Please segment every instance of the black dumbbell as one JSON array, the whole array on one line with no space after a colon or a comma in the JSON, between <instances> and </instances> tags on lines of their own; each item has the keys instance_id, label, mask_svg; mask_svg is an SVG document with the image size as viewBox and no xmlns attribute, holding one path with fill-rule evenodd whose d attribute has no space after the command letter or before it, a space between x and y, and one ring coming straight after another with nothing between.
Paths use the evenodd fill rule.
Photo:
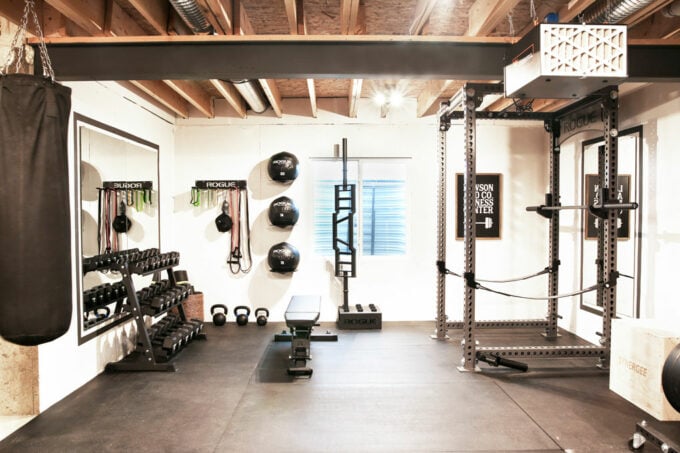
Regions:
<instances>
[{"instance_id":1,"label":"black dumbbell","mask_svg":"<svg viewBox=\"0 0 680 453\"><path fill-rule=\"evenodd\" d=\"M357 304L355 305L357 312L362 312L364 311L362 306L361 304Z\"/></svg>"},{"instance_id":2,"label":"black dumbbell","mask_svg":"<svg viewBox=\"0 0 680 453\"><path fill-rule=\"evenodd\" d=\"M213 322L215 326L223 326L226 322L228 310L227 306L220 304L216 304L210 307L210 311L213 318Z\"/></svg>"},{"instance_id":3,"label":"black dumbbell","mask_svg":"<svg viewBox=\"0 0 680 453\"><path fill-rule=\"evenodd\" d=\"M256 308L254 314L256 318L256 322L258 326L264 326L267 324L269 315L269 310L263 307L259 307L261 308Z\"/></svg>"},{"instance_id":4,"label":"black dumbbell","mask_svg":"<svg viewBox=\"0 0 680 453\"><path fill-rule=\"evenodd\" d=\"M369 308L371 311L372 312L377 312L377 306L376 308L375 304L369 304Z\"/></svg>"},{"instance_id":5,"label":"black dumbbell","mask_svg":"<svg viewBox=\"0 0 680 453\"><path fill-rule=\"evenodd\" d=\"M234 308L234 314L236 317L236 322L239 326L243 326L247 325L250 314L250 308L246 306L238 306ZM245 311L245 313L242 312Z\"/></svg>"}]
</instances>

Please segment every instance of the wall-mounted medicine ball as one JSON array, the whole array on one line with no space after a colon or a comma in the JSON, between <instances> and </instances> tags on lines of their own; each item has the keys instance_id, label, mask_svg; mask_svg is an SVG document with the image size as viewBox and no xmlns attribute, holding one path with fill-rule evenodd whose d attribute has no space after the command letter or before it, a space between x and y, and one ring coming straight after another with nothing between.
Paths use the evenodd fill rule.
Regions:
<instances>
[{"instance_id":1,"label":"wall-mounted medicine ball","mask_svg":"<svg viewBox=\"0 0 680 453\"><path fill-rule=\"evenodd\" d=\"M286 196L282 196L272 201L269 207L269 219L272 225L283 227L292 226L296 224L299 218L299 211L292 199Z\"/></svg>"},{"instance_id":2,"label":"wall-mounted medicine ball","mask_svg":"<svg viewBox=\"0 0 680 453\"><path fill-rule=\"evenodd\" d=\"M296 179L299 173L299 162L297 158L294 154L287 152L281 152L271 156L268 165L268 173L271 179L276 181L285 182L292 181Z\"/></svg>"},{"instance_id":3,"label":"wall-mounted medicine ball","mask_svg":"<svg viewBox=\"0 0 680 453\"><path fill-rule=\"evenodd\" d=\"M300 257L298 250L293 246L286 242L281 242L271 247L268 253L268 263L272 271L282 273L295 271L297 268L299 263Z\"/></svg>"}]
</instances>

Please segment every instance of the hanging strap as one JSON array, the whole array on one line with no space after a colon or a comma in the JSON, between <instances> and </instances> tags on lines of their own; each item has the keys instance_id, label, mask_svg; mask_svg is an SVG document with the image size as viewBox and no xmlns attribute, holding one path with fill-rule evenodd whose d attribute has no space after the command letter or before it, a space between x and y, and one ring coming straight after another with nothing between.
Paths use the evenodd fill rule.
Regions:
<instances>
[{"instance_id":1,"label":"hanging strap","mask_svg":"<svg viewBox=\"0 0 680 453\"><path fill-rule=\"evenodd\" d=\"M242 225L240 229L242 238L241 243L245 243L245 250L242 251L243 258L241 268L242 273L248 273L252 267L252 262L250 240L250 231L248 199L247 187L238 193L240 194L244 194L245 198L242 203L245 207L245 225ZM245 234L245 241L242 239Z\"/></svg>"},{"instance_id":2,"label":"hanging strap","mask_svg":"<svg viewBox=\"0 0 680 453\"><path fill-rule=\"evenodd\" d=\"M34 0L25 0L22 19L18 29L13 38L4 64L0 71L0 75L6 75L13 59L16 58L14 62L15 63L14 72L19 74L21 63L24 58L24 44L26 33L28 33L28 28L29 16L32 18L34 27L37 32L39 40L39 50L42 62L43 77L48 78L53 82L55 81L55 76L47 50L44 37L36 12Z\"/></svg>"}]
</instances>

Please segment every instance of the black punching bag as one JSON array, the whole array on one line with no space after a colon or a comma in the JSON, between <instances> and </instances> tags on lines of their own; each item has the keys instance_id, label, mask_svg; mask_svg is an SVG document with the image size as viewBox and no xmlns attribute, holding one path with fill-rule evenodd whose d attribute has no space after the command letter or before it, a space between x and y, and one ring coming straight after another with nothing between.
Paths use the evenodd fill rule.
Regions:
<instances>
[{"instance_id":1,"label":"black punching bag","mask_svg":"<svg viewBox=\"0 0 680 453\"><path fill-rule=\"evenodd\" d=\"M71 255L67 137L71 90L42 77L23 74L0 76L0 336L13 343L29 346L48 342L62 335L68 330L72 314Z\"/></svg>"}]
</instances>

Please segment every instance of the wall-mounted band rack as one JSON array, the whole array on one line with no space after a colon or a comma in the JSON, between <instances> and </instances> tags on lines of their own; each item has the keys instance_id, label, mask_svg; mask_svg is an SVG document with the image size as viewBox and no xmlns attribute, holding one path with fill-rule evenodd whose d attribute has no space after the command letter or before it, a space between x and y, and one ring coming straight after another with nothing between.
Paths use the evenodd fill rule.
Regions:
<instances>
[{"instance_id":1,"label":"wall-mounted band rack","mask_svg":"<svg viewBox=\"0 0 680 453\"><path fill-rule=\"evenodd\" d=\"M201 190L214 190L237 189L246 189L247 185L247 180L196 180L194 187Z\"/></svg>"},{"instance_id":2,"label":"wall-mounted band rack","mask_svg":"<svg viewBox=\"0 0 680 453\"><path fill-rule=\"evenodd\" d=\"M122 190L153 190L153 181L105 181L101 184L104 189Z\"/></svg>"}]
</instances>

